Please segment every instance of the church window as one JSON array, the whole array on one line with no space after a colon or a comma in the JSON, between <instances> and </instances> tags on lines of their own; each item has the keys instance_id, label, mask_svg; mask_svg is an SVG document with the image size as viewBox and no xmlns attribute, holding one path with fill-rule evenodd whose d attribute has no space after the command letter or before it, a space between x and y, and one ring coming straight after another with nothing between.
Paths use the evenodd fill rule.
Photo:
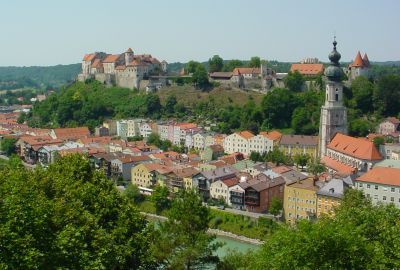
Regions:
<instances>
[{"instance_id":1,"label":"church window","mask_svg":"<svg viewBox=\"0 0 400 270\"><path fill-rule=\"evenodd\" d=\"M335 101L338 101L338 98L339 96L336 92L335 97Z\"/></svg>"}]
</instances>

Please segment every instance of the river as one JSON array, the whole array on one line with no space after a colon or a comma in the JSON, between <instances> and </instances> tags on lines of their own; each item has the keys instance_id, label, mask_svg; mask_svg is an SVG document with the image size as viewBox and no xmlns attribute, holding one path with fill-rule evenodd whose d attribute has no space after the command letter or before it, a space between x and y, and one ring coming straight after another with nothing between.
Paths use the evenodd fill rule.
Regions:
<instances>
[{"instance_id":1,"label":"river","mask_svg":"<svg viewBox=\"0 0 400 270\"><path fill-rule=\"evenodd\" d=\"M220 258L222 258L227 254L229 250L236 250L242 252L244 252L250 250L255 250L259 248L259 246L254 244L247 243L230 238L222 236L217 236L215 240L221 242L225 243L225 245L217 250L216 253Z\"/></svg>"}]
</instances>

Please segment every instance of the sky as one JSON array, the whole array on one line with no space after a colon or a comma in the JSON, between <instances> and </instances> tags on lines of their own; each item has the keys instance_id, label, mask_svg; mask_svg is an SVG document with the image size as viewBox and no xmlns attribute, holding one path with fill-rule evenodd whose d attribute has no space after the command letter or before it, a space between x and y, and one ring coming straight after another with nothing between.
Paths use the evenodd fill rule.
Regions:
<instances>
[{"instance_id":1,"label":"sky","mask_svg":"<svg viewBox=\"0 0 400 270\"><path fill-rule=\"evenodd\" d=\"M122 53L130 46L137 54L148 53L159 59L169 62L205 61L217 53L224 59L248 59L253 56L258 56L263 59L295 62L307 57L316 57L323 61L328 61L327 57L332 48L333 35L337 36L338 50L342 55L342 61L351 61L359 50L367 53L370 61L400 60L400 30L400 1L396 0L291 0L201 0L195 1L171 0L36 0L1 0L0 5L0 28L2 35L0 42L0 66L41 66L77 63L81 61L84 54L89 52L102 51L109 53Z\"/></svg>"}]
</instances>

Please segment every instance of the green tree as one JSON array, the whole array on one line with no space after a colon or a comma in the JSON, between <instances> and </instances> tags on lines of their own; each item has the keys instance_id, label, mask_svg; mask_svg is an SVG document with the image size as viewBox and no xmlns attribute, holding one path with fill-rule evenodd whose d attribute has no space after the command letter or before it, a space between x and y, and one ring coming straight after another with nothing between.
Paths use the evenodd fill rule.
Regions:
<instances>
[{"instance_id":1,"label":"green tree","mask_svg":"<svg viewBox=\"0 0 400 270\"><path fill-rule=\"evenodd\" d=\"M160 136L156 133L151 133L147 139L147 144L152 145L154 145L158 147L161 147L162 143L162 139L161 141Z\"/></svg>"},{"instance_id":2,"label":"green tree","mask_svg":"<svg viewBox=\"0 0 400 270\"><path fill-rule=\"evenodd\" d=\"M24 123L27 117L25 116L27 116L26 113L22 112L21 112L19 116L18 115L17 123L22 124Z\"/></svg>"},{"instance_id":3,"label":"green tree","mask_svg":"<svg viewBox=\"0 0 400 270\"><path fill-rule=\"evenodd\" d=\"M138 203L142 202L144 200L144 196L140 191L138 186L130 183L124 191L124 195L131 201L137 204Z\"/></svg>"},{"instance_id":4,"label":"green tree","mask_svg":"<svg viewBox=\"0 0 400 270\"><path fill-rule=\"evenodd\" d=\"M282 200L276 197L273 197L271 201L271 203L269 209L268 209L271 214L275 216L279 214L281 211L283 207Z\"/></svg>"},{"instance_id":5,"label":"green tree","mask_svg":"<svg viewBox=\"0 0 400 270\"><path fill-rule=\"evenodd\" d=\"M379 146L385 143L385 141L384 137L375 137L373 140L373 142L376 148L379 150Z\"/></svg>"},{"instance_id":6,"label":"green tree","mask_svg":"<svg viewBox=\"0 0 400 270\"><path fill-rule=\"evenodd\" d=\"M209 85L208 75L206 70L204 66L200 65L198 66L197 66L195 71L193 74L192 79L195 86L201 89L204 89L208 87Z\"/></svg>"},{"instance_id":7,"label":"green tree","mask_svg":"<svg viewBox=\"0 0 400 270\"><path fill-rule=\"evenodd\" d=\"M261 64L261 62L260 57L256 56L253 57L252 56L248 64L248 67L257 68L259 68Z\"/></svg>"},{"instance_id":8,"label":"green tree","mask_svg":"<svg viewBox=\"0 0 400 270\"><path fill-rule=\"evenodd\" d=\"M263 161L262 155L258 152L252 151L250 154L249 158L251 158L249 159L255 162L262 161Z\"/></svg>"},{"instance_id":9,"label":"green tree","mask_svg":"<svg viewBox=\"0 0 400 270\"><path fill-rule=\"evenodd\" d=\"M278 147L274 147L274 149L266 154L266 161L273 162L278 166L281 164L288 164L288 158Z\"/></svg>"},{"instance_id":10,"label":"green tree","mask_svg":"<svg viewBox=\"0 0 400 270\"><path fill-rule=\"evenodd\" d=\"M293 160L296 165L296 166L300 166L301 168L302 171L305 165L306 166L310 159L310 156L306 154L296 154L293 159Z\"/></svg>"},{"instance_id":11,"label":"green tree","mask_svg":"<svg viewBox=\"0 0 400 270\"><path fill-rule=\"evenodd\" d=\"M321 163L319 159L312 159L314 160L310 160L307 165L307 171L313 175L314 180L318 180L321 173L325 172L326 170L325 166Z\"/></svg>"},{"instance_id":12,"label":"green tree","mask_svg":"<svg viewBox=\"0 0 400 270\"><path fill-rule=\"evenodd\" d=\"M213 57L208 60L209 68L209 73L216 72L222 71L223 65L223 59L218 55L214 55Z\"/></svg>"},{"instance_id":13,"label":"green tree","mask_svg":"<svg viewBox=\"0 0 400 270\"><path fill-rule=\"evenodd\" d=\"M169 96L168 96L166 100L165 111L169 114L173 114L174 112L174 107L177 103L177 100L175 95L171 95Z\"/></svg>"},{"instance_id":14,"label":"green tree","mask_svg":"<svg viewBox=\"0 0 400 270\"><path fill-rule=\"evenodd\" d=\"M16 152L16 145L15 145L17 140L14 138L5 138L0 141L1 150L8 156L9 156Z\"/></svg>"},{"instance_id":15,"label":"green tree","mask_svg":"<svg viewBox=\"0 0 400 270\"><path fill-rule=\"evenodd\" d=\"M384 115L385 116L394 116L399 113L400 103L400 75L388 75L381 77L378 81L373 94L373 101L375 110Z\"/></svg>"},{"instance_id":16,"label":"green tree","mask_svg":"<svg viewBox=\"0 0 400 270\"><path fill-rule=\"evenodd\" d=\"M223 69L223 70L227 72L231 72L237 67L241 67L243 66L243 62L239 60L235 59L231 60L230 60L226 62L225 63Z\"/></svg>"},{"instance_id":17,"label":"green tree","mask_svg":"<svg viewBox=\"0 0 400 270\"><path fill-rule=\"evenodd\" d=\"M253 257L246 269L355 269L398 269L400 265L400 251L397 245L400 241L400 227L398 223L400 216L400 210L393 205L372 205L371 201L363 196L362 192L352 189L348 189L340 205L336 208L334 217L324 216L315 222L303 220L293 227L282 226L270 236L260 250Z\"/></svg>"},{"instance_id":18,"label":"green tree","mask_svg":"<svg viewBox=\"0 0 400 270\"><path fill-rule=\"evenodd\" d=\"M362 137L364 137L370 133L372 128L371 125L370 121L369 121L366 119L361 118L357 118L353 120L350 120L349 123L349 134L353 136Z\"/></svg>"},{"instance_id":19,"label":"green tree","mask_svg":"<svg viewBox=\"0 0 400 270\"><path fill-rule=\"evenodd\" d=\"M147 230L147 222L127 199L118 192L112 182L107 179L103 173L92 170L88 160L84 157L79 155L71 155L57 161L46 169L39 167L34 170L6 167L0 172L0 269L151 269L154 262L149 251L149 236Z\"/></svg>"},{"instance_id":20,"label":"green tree","mask_svg":"<svg viewBox=\"0 0 400 270\"><path fill-rule=\"evenodd\" d=\"M186 72L190 74L195 72L198 67L203 65L198 62L192 60L188 62L185 67Z\"/></svg>"},{"instance_id":21,"label":"green tree","mask_svg":"<svg viewBox=\"0 0 400 270\"><path fill-rule=\"evenodd\" d=\"M151 200L154 204L156 211L157 214L159 214L164 210L170 207L169 191L168 188L165 186L157 185L154 189L152 194L150 198Z\"/></svg>"},{"instance_id":22,"label":"green tree","mask_svg":"<svg viewBox=\"0 0 400 270\"><path fill-rule=\"evenodd\" d=\"M373 109L373 102L372 98L373 96L374 86L367 78L363 76L358 77L352 81L351 88L352 94L354 101L355 108L359 109L360 111L364 113L371 112Z\"/></svg>"},{"instance_id":23,"label":"green tree","mask_svg":"<svg viewBox=\"0 0 400 270\"><path fill-rule=\"evenodd\" d=\"M216 237L207 233L210 216L209 209L204 205L199 195L194 191L182 191L173 199L171 207L167 214L168 220L160 224L159 229L155 235L153 250L156 259L160 261L163 269L203 269L208 266L209 267L219 262L218 258L214 253L221 244L213 242Z\"/></svg>"},{"instance_id":24,"label":"green tree","mask_svg":"<svg viewBox=\"0 0 400 270\"><path fill-rule=\"evenodd\" d=\"M284 81L286 86L290 91L295 92L300 92L302 89L305 81L303 76L297 71L293 71L295 72L289 72L287 76L285 77Z\"/></svg>"}]
</instances>

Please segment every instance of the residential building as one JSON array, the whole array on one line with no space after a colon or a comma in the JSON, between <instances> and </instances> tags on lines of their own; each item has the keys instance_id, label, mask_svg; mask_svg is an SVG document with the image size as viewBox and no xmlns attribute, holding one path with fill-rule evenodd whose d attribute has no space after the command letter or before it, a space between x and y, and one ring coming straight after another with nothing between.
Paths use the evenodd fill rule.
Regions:
<instances>
[{"instance_id":1,"label":"residential building","mask_svg":"<svg viewBox=\"0 0 400 270\"><path fill-rule=\"evenodd\" d=\"M218 159L220 157L224 155L224 148L220 145L212 145L205 147L206 148L202 151L200 153L201 160L207 162Z\"/></svg>"},{"instance_id":2,"label":"residential building","mask_svg":"<svg viewBox=\"0 0 400 270\"><path fill-rule=\"evenodd\" d=\"M131 156L127 155L129 156L124 156L118 157L112 160L111 161L111 176L116 179L116 178L121 177L125 180L131 180L131 171L134 166L140 163L148 163L152 160L147 156Z\"/></svg>"},{"instance_id":3,"label":"residential building","mask_svg":"<svg viewBox=\"0 0 400 270\"><path fill-rule=\"evenodd\" d=\"M343 179L337 178L333 178L317 191L317 217L323 214L331 215L333 212L335 207L339 206L346 190L350 187L351 178L349 176L347 181Z\"/></svg>"},{"instance_id":4,"label":"residential building","mask_svg":"<svg viewBox=\"0 0 400 270\"><path fill-rule=\"evenodd\" d=\"M117 135L117 125L115 120L107 120L103 122L103 127L107 128L109 133L109 136L113 136Z\"/></svg>"},{"instance_id":5,"label":"residential building","mask_svg":"<svg viewBox=\"0 0 400 270\"><path fill-rule=\"evenodd\" d=\"M379 124L378 131L379 134L388 135L392 136L397 138L397 142L400 134L400 120L395 117L389 117Z\"/></svg>"},{"instance_id":6,"label":"residential building","mask_svg":"<svg viewBox=\"0 0 400 270\"><path fill-rule=\"evenodd\" d=\"M218 180L210 184L210 197L216 199L222 199L227 205L231 205L230 195L229 188L237 184L238 184L239 180L237 177L221 180Z\"/></svg>"},{"instance_id":7,"label":"residential building","mask_svg":"<svg viewBox=\"0 0 400 270\"><path fill-rule=\"evenodd\" d=\"M261 174L247 182L248 186L241 185L245 191L245 205L247 211L259 213L263 213L268 211L273 198L278 199L282 201L284 196L284 190L285 182L283 178L281 177L271 179L265 175Z\"/></svg>"},{"instance_id":8,"label":"residential building","mask_svg":"<svg viewBox=\"0 0 400 270\"><path fill-rule=\"evenodd\" d=\"M333 51L329 54L330 64L325 70L324 74L327 79L326 84L325 97L325 102L321 109L319 136L319 148L320 150L319 157L322 157L326 155L326 149L332 138L337 133L347 134L347 110L343 103L343 84L341 81L343 73L339 63L341 56L339 52L336 49L337 42L334 39L333 46Z\"/></svg>"},{"instance_id":9,"label":"residential building","mask_svg":"<svg viewBox=\"0 0 400 270\"><path fill-rule=\"evenodd\" d=\"M206 202L210 196L210 187L212 183L219 180L223 180L232 178L236 177L237 170L230 166L222 166L224 167L219 167L213 170L207 171L203 171L196 177L196 181L198 185L198 188L199 192L203 197Z\"/></svg>"},{"instance_id":10,"label":"residential building","mask_svg":"<svg viewBox=\"0 0 400 270\"><path fill-rule=\"evenodd\" d=\"M149 188L157 184L162 185L166 185L166 175L173 171L170 167L163 165L155 163L147 163L145 164L143 163L136 166L132 167L131 172L131 178L132 184L142 187Z\"/></svg>"},{"instance_id":11,"label":"residential building","mask_svg":"<svg viewBox=\"0 0 400 270\"><path fill-rule=\"evenodd\" d=\"M99 126L101 127L96 127L95 130L95 136L98 137L109 136L109 132L108 128L107 128L103 126Z\"/></svg>"},{"instance_id":12,"label":"residential building","mask_svg":"<svg viewBox=\"0 0 400 270\"><path fill-rule=\"evenodd\" d=\"M400 151L400 143L384 143L379 146L379 151L383 158L386 159L397 159L398 155L395 153L399 153Z\"/></svg>"},{"instance_id":13,"label":"residential building","mask_svg":"<svg viewBox=\"0 0 400 270\"><path fill-rule=\"evenodd\" d=\"M310 220L315 218L317 214L317 192L319 189L319 187L313 178L306 178L306 179L294 182L286 185L284 192L284 211L285 219L288 223L293 224L300 219L308 219Z\"/></svg>"},{"instance_id":14,"label":"residential building","mask_svg":"<svg viewBox=\"0 0 400 270\"><path fill-rule=\"evenodd\" d=\"M279 144L279 148L285 155L290 156L294 156L298 154L306 154L313 158L317 157L318 151L318 136L294 135L282 135Z\"/></svg>"},{"instance_id":15,"label":"residential building","mask_svg":"<svg viewBox=\"0 0 400 270\"><path fill-rule=\"evenodd\" d=\"M395 206L400 208L400 168L380 167L375 167L359 177L355 181L355 188L363 191L366 196L372 200L375 204L379 202L386 203L393 203Z\"/></svg>"},{"instance_id":16,"label":"residential building","mask_svg":"<svg viewBox=\"0 0 400 270\"><path fill-rule=\"evenodd\" d=\"M261 135L267 138L273 142L273 146L274 146L278 145L280 140L283 134L278 131L272 130L274 131L261 131L260 134Z\"/></svg>"}]
</instances>

